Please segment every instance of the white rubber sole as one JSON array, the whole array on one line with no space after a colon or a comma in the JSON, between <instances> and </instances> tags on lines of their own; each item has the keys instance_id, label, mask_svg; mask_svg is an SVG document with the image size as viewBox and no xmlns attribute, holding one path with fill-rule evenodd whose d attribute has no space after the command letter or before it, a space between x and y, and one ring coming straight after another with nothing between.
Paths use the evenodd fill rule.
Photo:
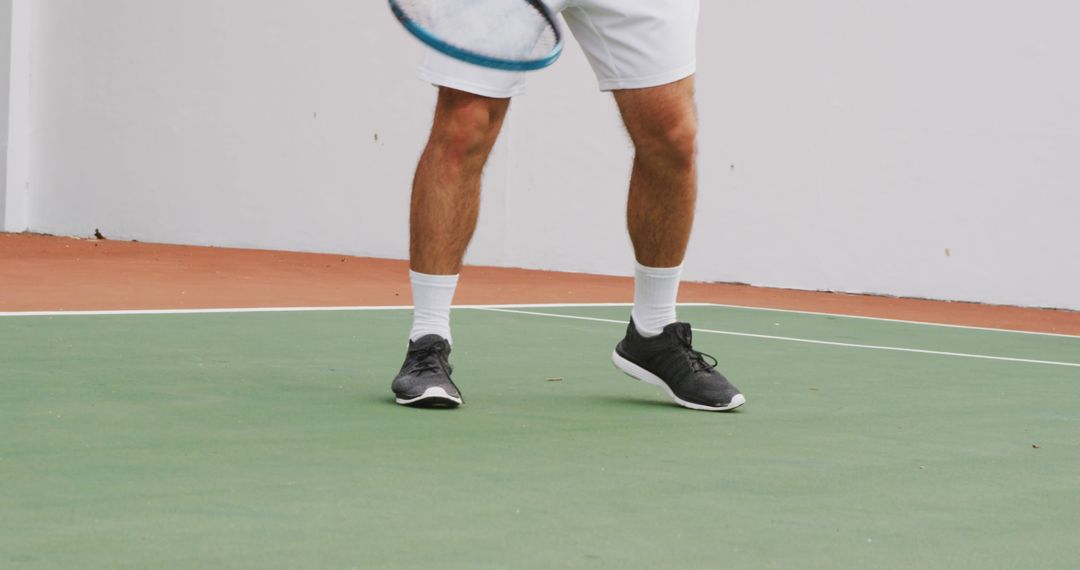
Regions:
<instances>
[{"instance_id":1,"label":"white rubber sole","mask_svg":"<svg viewBox=\"0 0 1080 570\"><path fill-rule=\"evenodd\" d=\"M395 398L396 403L402 405L436 405L440 404L447 405L462 405L464 401L459 397L451 396L446 390L440 387L431 387L426 390L419 396L411 399Z\"/></svg>"},{"instance_id":2,"label":"white rubber sole","mask_svg":"<svg viewBox=\"0 0 1080 570\"><path fill-rule=\"evenodd\" d=\"M685 408L703 411L729 411L745 404L746 400L742 394L735 395L729 404L719 407L702 405L683 400L673 393L669 386L657 376L619 355L617 351L612 352L612 361L616 368L633 378L661 388L665 391L674 402Z\"/></svg>"}]
</instances>

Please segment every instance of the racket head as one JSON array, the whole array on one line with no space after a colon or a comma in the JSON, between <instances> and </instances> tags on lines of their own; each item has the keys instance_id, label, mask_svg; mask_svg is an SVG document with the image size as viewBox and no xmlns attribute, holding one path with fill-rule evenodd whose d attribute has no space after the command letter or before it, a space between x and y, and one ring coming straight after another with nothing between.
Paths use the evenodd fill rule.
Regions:
<instances>
[{"instance_id":1,"label":"racket head","mask_svg":"<svg viewBox=\"0 0 1080 570\"><path fill-rule=\"evenodd\" d=\"M405 29L429 47L456 59L479 66L508 71L530 71L542 69L554 63L561 55L563 34L555 16L542 0L388 0L392 12Z\"/></svg>"}]
</instances>

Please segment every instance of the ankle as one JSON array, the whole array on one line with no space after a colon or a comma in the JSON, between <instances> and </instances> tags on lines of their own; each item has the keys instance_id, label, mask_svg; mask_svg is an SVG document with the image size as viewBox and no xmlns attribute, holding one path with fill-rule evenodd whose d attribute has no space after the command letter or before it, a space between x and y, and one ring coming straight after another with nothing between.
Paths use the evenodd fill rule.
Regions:
<instances>
[{"instance_id":1,"label":"ankle","mask_svg":"<svg viewBox=\"0 0 1080 570\"><path fill-rule=\"evenodd\" d=\"M450 315L451 305L458 281L458 275L432 275L410 271L410 279L412 288L414 307L412 328L408 340L413 341L430 334L438 335L446 340L448 344L452 344L450 325Z\"/></svg>"},{"instance_id":2,"label":"ankle","mask_svg":"<svg viewBox=\"0 0 1080 570\"><path fill-rule=\"evenodd\" d=\"M639 334L645 337L653 337L661 334L666 326L677 321L676 312L676 302L682 267L657 268L649 267L635 263L635 292L632 319Z\"/></svg>"}]
</instances>

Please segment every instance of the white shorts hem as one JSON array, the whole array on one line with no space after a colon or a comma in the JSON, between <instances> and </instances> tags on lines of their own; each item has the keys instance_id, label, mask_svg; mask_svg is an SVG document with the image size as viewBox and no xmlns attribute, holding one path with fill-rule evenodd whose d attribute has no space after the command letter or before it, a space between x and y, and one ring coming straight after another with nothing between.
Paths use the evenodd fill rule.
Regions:
<instances>
[{"instance_id":1,"label":"white shorts hem","mask_svg":"<svg viewBox=\"0 0 1080 570\"><path fill-rule=\"evenodd\" d=\"M434 72L425 67L420 67L418 73L419 78L437 86L446 87L471 93L476 95L493 98L509 98L525 94L526 88L522 85L506 89L492 88L487 86Z\"/></svg>"},{"instance_id":2,"label":"white shorts hem","mask_svg":"<svg viewBox=\"0 0 1080 570\"><path fill-rule=\"evenodd\" d=\"M685 78L694 74L696 70L696 61L684 66L658 74L654 74L646 76L627 78L604 78L599 80L599 87L601 91L607 91L623 89L638 89L658 86L668 84Z\"/></svg>"}]
</instances>

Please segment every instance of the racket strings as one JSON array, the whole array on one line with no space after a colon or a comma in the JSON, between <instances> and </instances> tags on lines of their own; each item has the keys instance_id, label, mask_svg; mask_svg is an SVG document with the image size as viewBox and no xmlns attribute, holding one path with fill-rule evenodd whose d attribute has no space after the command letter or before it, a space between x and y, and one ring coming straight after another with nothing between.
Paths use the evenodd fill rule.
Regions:
<instances>
[{"instance_id":1,"label":"racket strings","mask_svg":"<svg viewBox=\"0 0 1080 570\"><path fill-rule=\"evenodd\" d=\"M403 14L434 37L456 48L488 57L514 61L525 61L543 58L553 52L559 41L558 33L541 9L530 2L519 0L397 0L396 4Z\"/></svg>"}]
</instances>

